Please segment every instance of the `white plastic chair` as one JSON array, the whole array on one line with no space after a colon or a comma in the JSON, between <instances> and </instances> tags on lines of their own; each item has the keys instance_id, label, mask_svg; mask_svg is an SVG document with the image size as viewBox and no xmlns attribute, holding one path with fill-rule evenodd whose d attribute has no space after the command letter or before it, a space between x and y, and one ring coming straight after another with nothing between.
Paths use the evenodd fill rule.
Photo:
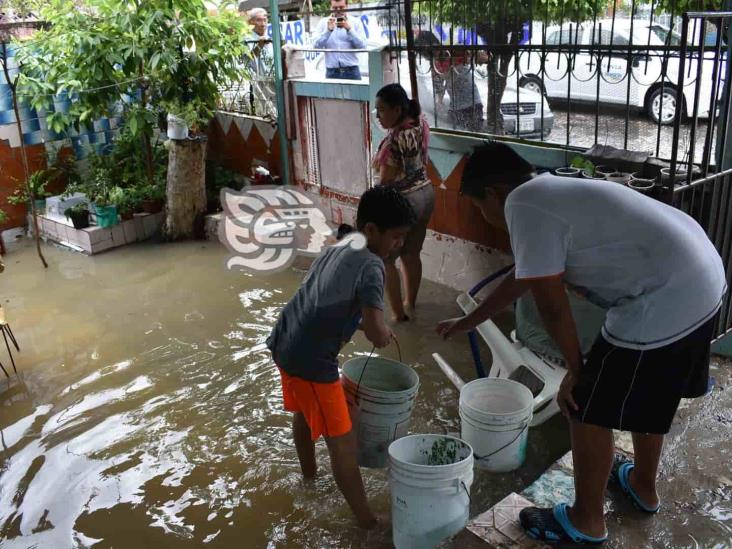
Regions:
<instances>
[{"instance_id":1,"label":"white plastic chair","mask_svg":"<svg viewBox=\"0 0 732 549\"><path fill-rule=\"evenodd\" d=\"M539 425L560 411L555 399L566 370L560 362L539 355L516 340L512 333L513 341L506 337L490 319L476 327L476 331L489 346L493 359L488 377L507 378L514 378L522 373L518 369L523 366L544 385L534 399L534 414L531 427ZM462 381L443 358L436 352L433 357L444 372L459 390L462 386ZM466 292L458 296L457 303L466 314L472 312L477 306L475 299Z\"/></svg>"}]
</instances>

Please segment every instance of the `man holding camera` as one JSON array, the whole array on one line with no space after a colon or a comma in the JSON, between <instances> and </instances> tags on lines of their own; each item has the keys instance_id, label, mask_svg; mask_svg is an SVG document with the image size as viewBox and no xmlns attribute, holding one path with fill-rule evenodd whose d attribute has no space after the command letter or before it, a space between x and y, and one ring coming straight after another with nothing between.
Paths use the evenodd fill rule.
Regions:
<instances>
[{"instance_id":1,"label":"man holding camera","mask_svg":"<svg viewBox=\"0 0 732 549\"><path fill-rule=\"evenodd\" d=\"M357 19L348 16L346 12L347 0L331 0L331 16L321 21L316 32L317 39L314 44L314 48L338 50L339 51L325 53L326 73L326 78L337 79L360 80L361 78L357 54L340 50L366 49L366 44L359 28L359 23Z\"/></svg>"}]
</instances>

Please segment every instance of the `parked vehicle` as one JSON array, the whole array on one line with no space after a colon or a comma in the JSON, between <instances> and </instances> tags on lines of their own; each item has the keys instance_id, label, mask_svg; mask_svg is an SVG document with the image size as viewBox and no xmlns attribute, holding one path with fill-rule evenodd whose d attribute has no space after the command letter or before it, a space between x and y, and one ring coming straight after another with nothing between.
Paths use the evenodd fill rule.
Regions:
<instances>
[{"instance_id":1,"label":"parked vehicle","mask_svg":"<svg viewBox=\"0 0 732 549\"><path fill-rule=\"evenodd\" d=\"M504 120L504 130L507 135L529 138L537 138L542 136L547 137L553 128L554 116L547 101L536 91L523 88L516 88L515 83L509 82L501 99L500 109ZM438 106L436 118L435 115L435 95L432 76L433 64L425 58L419 58L417 62L417 76L419 100L422 110L430 124L447 129L453 127L448 114L450 109L450 86L446 87L445 97L442 104ZM489 87L485 74L478 64L474 72L475 83L484 109L484 119ZM405 56L399 63L398 72L401 84L409 94L411 88L407 61Z\"/></svg>"},{"instance_id":2,"label":"parked vehicle","mask_svg":"<svg viewBox=\"0 0 732 549\"><path fill-rule=\"evenodd\" d=\"M592 22L547 27L545 32L534 29L531 45L541 45L545 34L547 46L581 46L576 54L563 51L547 51L544 55L540 50L522 52L519 56L520 86L528 90L544 94L551 99L594 102L605 104L625 105L644 110L653 121L671 125L679 113L690 117L693 113L699 53L687 56L682 90L678 89L680 52L666 54L658 48L667 45L676 46L680 45L680 36L665 26L646 20L633 20L627 19L605 19ZM698 114L702 118L709 116L710 111L715 51L707 50L703 58ZM612 54L592 52L592 47L629 46L643 46L648 48L630 53L625 49ZM726 63L721 62L717 101L721 98ZM665 77L662 71L665 57L669 59ZM690 35L689 44L695 42ZM698 52L693 46L691 51Z\"/></svg>"}]
</instances>

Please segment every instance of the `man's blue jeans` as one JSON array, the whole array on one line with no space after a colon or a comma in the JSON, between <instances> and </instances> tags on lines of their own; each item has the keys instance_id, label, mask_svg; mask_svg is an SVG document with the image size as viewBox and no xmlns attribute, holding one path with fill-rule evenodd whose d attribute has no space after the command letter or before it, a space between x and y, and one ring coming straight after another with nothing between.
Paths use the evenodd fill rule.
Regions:
<instances>
[{"instance_id":1,"label":"man's blue jeans","mask_svg":"<svg viewBox=\"0 0 732 549\"><path fill-rule=\"evenodd\" d=\"M326 68L326 78L331 79L340 79L357 80L361 80L360 70L358 66L349 66L351 67Z\"/></svg>"}]
</instances>

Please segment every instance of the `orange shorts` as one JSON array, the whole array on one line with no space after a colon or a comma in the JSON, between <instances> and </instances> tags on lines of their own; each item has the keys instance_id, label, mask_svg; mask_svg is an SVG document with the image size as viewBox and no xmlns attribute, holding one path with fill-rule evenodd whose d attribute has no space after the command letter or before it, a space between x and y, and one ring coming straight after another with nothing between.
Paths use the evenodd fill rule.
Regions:
<instances>
[{"instance_id":1,"label":"orange shorts","mask_svg":"<svg viewBox=\"0 0 732 549\"><path fill-rule=\"evenodd\" d=\"M284 409L291 412L302 413L311 431L311 437L313 441L319 439L321 435L328 437L336 437L346 434L352 430L352 424L341 380L328 383L313 382L295 376L291 376L279 367L281 379L284 404Z\"/></svg>"}]
</instances>

